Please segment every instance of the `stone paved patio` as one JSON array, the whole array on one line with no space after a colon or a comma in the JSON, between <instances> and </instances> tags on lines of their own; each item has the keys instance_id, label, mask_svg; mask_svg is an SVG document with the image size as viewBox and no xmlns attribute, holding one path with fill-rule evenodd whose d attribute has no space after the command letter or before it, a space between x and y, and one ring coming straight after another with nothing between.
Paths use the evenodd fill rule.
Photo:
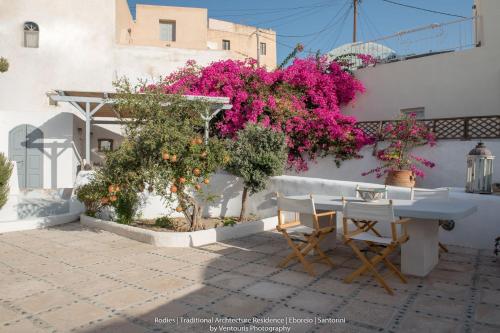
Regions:
<instances>
[{"instance_id":1,"label":"stone paved patio","mask_svg":"<svg viewBox=\"0 0 500 333\"><path fill-rule=\"evenodd\" d=\"M350 285L342 283L342 278L358 264L347 247L339 246L330 254L337 265L333 270L317 264L318 277L313 278L305 274L299 264L283 270L274 266L289 250L279 234L268 232L241 239L194 249L173 249L157 248L120 237L110 233L90 230L75 223L56 228L4 234L0 235L0 332L208 332L209 324L173 324L155 323L155 318L175 317L195 318L250 317L345 318L347 323L325 324L292 324L292 332L500 332L500 265L490 252L453 247L451 253L442 256L439 266L426 279L412 278L406 286L391 276L388 280L396 291L396 296L389 296L366 276Z\"/></svg>"}]
</instances>

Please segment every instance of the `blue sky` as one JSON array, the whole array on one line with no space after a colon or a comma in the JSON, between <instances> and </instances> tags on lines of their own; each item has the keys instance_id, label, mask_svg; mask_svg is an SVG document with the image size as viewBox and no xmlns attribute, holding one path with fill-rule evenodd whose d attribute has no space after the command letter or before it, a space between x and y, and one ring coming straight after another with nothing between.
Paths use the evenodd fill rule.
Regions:
<instances>
[{"instance_id":1,"label":"blue sky","mask_svg":"<svg viewBox=\"0 0 500 333\"><path fill-rule=\"evenodd\" d=\"M350 42L352 38L352 0L255 0L251 1L235 0L128 0L133 12L136 3L208 8L209 17L222 19L243 24L254 25L264 28L271 28L279 34L288 36L309 35L305 37L278 37L278 62L289 54L290 48L300 42L306 46L306 50L326 52L337 46ZM399 6L380 0L361 0L358 21L358 40L370 40L419 26L456 20L456 17L442 15ZM467 17L472 15L473 0L393 0L396 2ZM455 38L451 32L447 38Z\"/></svg>"}]
</instances>

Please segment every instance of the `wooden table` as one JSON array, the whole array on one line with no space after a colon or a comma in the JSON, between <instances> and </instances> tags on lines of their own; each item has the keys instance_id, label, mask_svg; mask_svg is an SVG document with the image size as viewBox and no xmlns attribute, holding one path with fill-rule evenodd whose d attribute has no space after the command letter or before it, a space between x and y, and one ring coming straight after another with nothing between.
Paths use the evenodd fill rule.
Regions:
<instances>
[{"instance_id":1,"label":"wooden table","mask_svg":"<svg viewBox=\"0 0 500 333\"><path fill-rule=\"evenodd\" d=\"M413 219L408 225L409 240L402 246L401 253L401 269L404 274L419 276L426 276L437 265L439 257L439 248L438 244L439 228L438 220L459 220L472 214L477 211L477 206L470 202L464 200L452 199L434 199L407 200L393 199L394 215ZM317 195L313 195L314 202L317 210L333 210L341 213L343 209L342 197L338 196ZM308 198L308 194L298 196L288 196L292 198ZM359 198L345 197L349 201L362 201ZM388 202L388 200L380 200L376 203L381 203Z\"/></svg>"}]
</instances>

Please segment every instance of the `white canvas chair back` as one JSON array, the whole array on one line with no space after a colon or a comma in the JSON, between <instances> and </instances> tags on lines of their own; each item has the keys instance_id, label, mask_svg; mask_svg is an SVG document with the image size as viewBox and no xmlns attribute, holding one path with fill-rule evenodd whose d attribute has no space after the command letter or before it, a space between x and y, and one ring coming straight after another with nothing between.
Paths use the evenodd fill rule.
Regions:
<instances>
[{"instance_id":1,"label":"white canvas chair back","mask_svg":"<svg viewBox=\"0 0 500 333\"><path fill-rule=\"evenodd\" d=\"M360 196L358 192L358 189L361 188L366 189L364 188L377 189L384 189L385 191L383 197L383 199L387 199L388 197L388 191L387 186L381 187L369 187L361 186L358 184L355 189L355 196L356 198L360 198Z\"/></svg>"},{"instance_id":2,"label":"white canvas chair back","mask_svg":"<svg viewBox=\"0 0 500 333\"><path fill-rule=\"evenodd\" d=\"M314 202L312 198L303 199L299 199L287 198L278 196L277 201L278 199L278 210L284 212L290 212L308 214L312 215L316 213Z\"/></svg>"},{"instance_id":3,"label":"white canvas chair back","mask_svg":"<svg viewBox=\"0 0 500 333\"><path fill-rule=\"evenodd\" d=\"M348 219L365 220L372 220L377 221L381 223L385 222L386 223L395 221L393 207L391 203L383 203L353 202L345 202L343 209L343 213L344 217Z\"/></svg>"},{"instance_id":4,"label":"white canvas chair back","mask_svg":"<svg viewBox=\"0 0 500 333\"><path fill-rule=\"evenodd\" d=\"M418 189L412 188L411 191L410 198L411 200L430 199L448 199L449 197L449 190L448 188L426 189Z\"/></svg>"}]
</instances>

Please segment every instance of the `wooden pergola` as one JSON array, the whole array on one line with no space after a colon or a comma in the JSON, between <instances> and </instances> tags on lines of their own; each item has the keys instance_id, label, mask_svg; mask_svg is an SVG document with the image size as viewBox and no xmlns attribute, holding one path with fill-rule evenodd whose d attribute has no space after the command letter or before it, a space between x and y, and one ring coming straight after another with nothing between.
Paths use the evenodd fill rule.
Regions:
<instances>
[{"instance_id":1,"label":"wooden pergola","mask_svg":"<svg viewBox=\"0 0 500 333\"><path fill-rule=\"evenodd\" d=\"M120 118L114 107L116 100L116 93L55 90L47 93L50 100L54 102L66 102L72 105L84 117L86 126L85 135L85 161L90 164L90 148L91 125L96 117L103 117ZM204 137L207 144L209 135L209 125L211 120L222 110L231 109L232 105L229 102L229 98L225 97L197 96L189 95L182 95L188 100L196 100L208 102L211 106L204 110L200 110L200 116L205 121Z\"/></svg>"}]
</instances>

